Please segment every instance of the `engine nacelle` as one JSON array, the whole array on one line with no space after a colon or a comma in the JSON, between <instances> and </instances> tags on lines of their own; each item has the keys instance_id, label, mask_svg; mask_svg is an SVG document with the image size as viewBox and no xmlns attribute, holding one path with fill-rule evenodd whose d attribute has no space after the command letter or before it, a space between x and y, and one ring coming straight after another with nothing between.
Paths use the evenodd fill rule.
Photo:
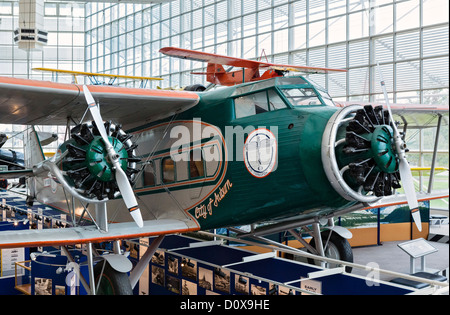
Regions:
<instances>
[{"instance_id":1,"label":"engine nacelle","mask_svg":"<svg viewBox=\"0 0 450 315\"><path fill-rule=\"evenodd\" d=\"M352 105L344 108L335 113L329 120L322 139L322 159L325 173L334 189L344 198L348 200L369 203L377 201L380 197L392 195L395 189L400 188L399 159L393 138L393 129L390 121L389 112L380 107Z\"/></svg>"},{"instance_id":2,"label":"engine nacelle","mask_svg":"<svg viewBox=\"0 0 450 315\"><path fill-rule=\"evenodd\" d=\"M120 193L115 178L114 166L109 160L105 144L97 129L95 122L78 125L71 130L71 139L62 144L60 148L62 154L67 153L62 161L62 168L65 180L71 186L82 196L87 199L97 200L112 199L116 198ZM131 140L132 136L127 134L122 130L120 126L108 121L104 123L110 142L118 156L121 167L126 174L132 186L136 175L139 171L136 168L136 164L141 160L135 156L136 144Z\"/></svg>"}]
</instances>

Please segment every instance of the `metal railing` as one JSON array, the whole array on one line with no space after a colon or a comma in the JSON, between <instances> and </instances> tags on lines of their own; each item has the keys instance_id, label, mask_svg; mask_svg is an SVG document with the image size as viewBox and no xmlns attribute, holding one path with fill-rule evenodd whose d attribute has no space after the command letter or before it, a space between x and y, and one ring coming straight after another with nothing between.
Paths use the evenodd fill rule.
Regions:
<instances>
[{"instance_id":1,"label":"metal railing","mask_svg":"<svg viewBox=\"0 0 450 315\"><path fill-rule=\"evenodd\" d=\"M266 239L265 240L271 245L267 245L259 243L216 234L208 232L200 231L198 234L210 237L214 237L241 243L246 244L251 246L255 246L281 252L300 256L341 266L337 272L345 274L345 267L347 266L352 268L361 269L370 273L378 273L404 279L428 284L428 287L415 291L412 287L407 287L415 292L410 293L413 294L436 294L449 294L449 283L437 281L406 274L387 270L371 266L362 265L316 255L297 249ZM370 281L374 282L376 280L371 277ZM322 275L326 275L326 270Z\"/></svg>"},{"instance_id":2,"label":"metal railing","mask_svg":"<svg viewBox=\"0 0 450 315\"><path fill-rule=\"evenodd\" d=\"M31 260L26 260L28 261L15 262L15 289L25 294L26 295L31 295L31 285L30 281L31 273Z\"/></svg>"}]
</instances>

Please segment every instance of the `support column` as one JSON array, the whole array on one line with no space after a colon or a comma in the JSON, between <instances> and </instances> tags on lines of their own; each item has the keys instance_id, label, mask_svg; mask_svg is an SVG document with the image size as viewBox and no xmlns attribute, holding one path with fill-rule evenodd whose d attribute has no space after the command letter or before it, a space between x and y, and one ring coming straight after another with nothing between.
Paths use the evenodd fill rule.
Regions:
<instances>
[{"instance_id":1,"label":"support column","mask_svg":"<svg viewBox=\"0 0 450 315\"><path fill-rule=\"evenodd\" d=\"M88 269L89 273L90 289L90 295L96 295L96 291L95 280L94 271L93 252L92 243L89 243L86 245L87 249Z\"/></svg>"}]
</instances>

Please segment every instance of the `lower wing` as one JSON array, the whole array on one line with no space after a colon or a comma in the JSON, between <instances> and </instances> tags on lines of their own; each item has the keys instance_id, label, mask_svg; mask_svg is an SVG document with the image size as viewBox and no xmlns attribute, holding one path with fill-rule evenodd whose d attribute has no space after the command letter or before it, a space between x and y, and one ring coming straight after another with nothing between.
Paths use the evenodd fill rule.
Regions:
<instances>
[{"instance_id":1,"label":"lower wing","mask_svg":"<svg viewBox=\"0 0 450 315\"><path fill-rule=\"evenodd\" d=\"M28 247L51 246L62 246L87 243L96 243L107 242L116 240L135 239L139 238L178 233L184 233L199 230L198 226L194 226L182 220L159 220L145 221L143 228L138 228L134 222L118 223L110 224L107 232L102 232L94 226L66 228L62 229L22 230L5 231L0 233L0 248L13 248Z\"/></svg>"}]
</instances>

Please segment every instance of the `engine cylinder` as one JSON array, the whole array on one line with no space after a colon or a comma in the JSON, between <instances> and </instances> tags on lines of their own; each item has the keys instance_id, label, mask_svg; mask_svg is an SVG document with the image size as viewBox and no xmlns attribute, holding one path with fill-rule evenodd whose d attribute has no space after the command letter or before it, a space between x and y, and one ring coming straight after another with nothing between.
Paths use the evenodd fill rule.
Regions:
<instances>
[{"instance_id":1,"label":"engine cylinder","mask_svg":"<svg viewBox=\"0 0 450 315\"><path fill-rule=\"evenodd\" d=\"M96 127L94 122L78 125L71 130L71 139L65 142L60 149L63 154L66 150L68 153L62 162L62 166L66 180L82 195L87 198L100 200L116 198L119 194L119 189L116 183L114 166L111 162L109 158L106 146ZM104 123L108 136L109 141L113 147L119 160L120 166L126 174L129 180L132 185L138 171L136 166L140 159L135 156L135 150L137 145L131 140L132 136L127 134L122 130L120 126L108 121Z\"/></svg>"},{"instance_id":2,"label":"engine cylinder","mask_svg":"<svg viewBox=\"0 0 450 315\"><path fill-rule=\"evenodd\" d=\"M358 106L354 105L342 109L332 116L325 131L322 143L322 158L324 165L324 169L332 185L341 196L348 200L354 200L367 203L374 202L381 197L392 195L395 189L400 189L399 160L393 139L393 130L389 113L380 106L374 108L370 106Z\"/></svg>"}]
</instances>

